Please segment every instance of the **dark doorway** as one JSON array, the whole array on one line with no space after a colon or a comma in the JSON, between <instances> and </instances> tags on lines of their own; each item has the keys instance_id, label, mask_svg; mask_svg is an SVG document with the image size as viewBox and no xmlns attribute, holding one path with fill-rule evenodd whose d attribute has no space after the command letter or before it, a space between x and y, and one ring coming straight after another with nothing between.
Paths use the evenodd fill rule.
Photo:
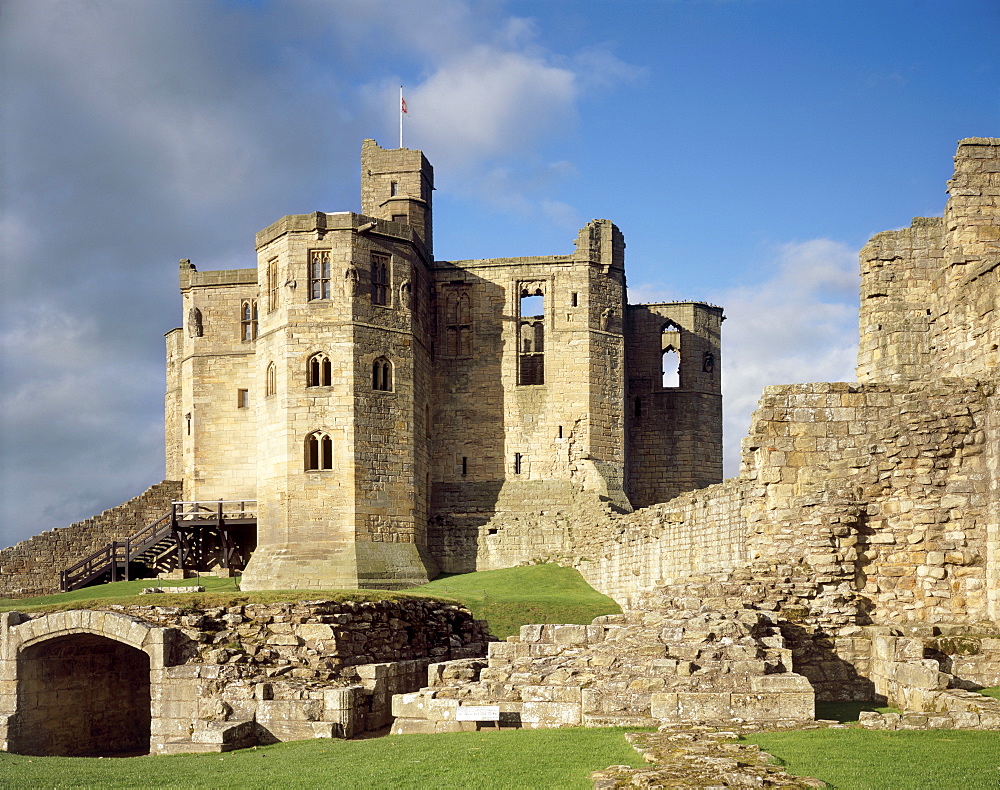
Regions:
<instances>
[{"instance_id":1,"label":"dark doorway","mask_svg":"<svg viewBox=\"0 0 1000 790\"><path fill-rule=\"evenodd\" d=\"M146 653L121 642L93 634L74 634L44 641L26 648L18 657L18 718L10 739L10 750L15 753L44 756L124 756L148 753L150 734L150 661Z\"/></svg>"}]
</instances>

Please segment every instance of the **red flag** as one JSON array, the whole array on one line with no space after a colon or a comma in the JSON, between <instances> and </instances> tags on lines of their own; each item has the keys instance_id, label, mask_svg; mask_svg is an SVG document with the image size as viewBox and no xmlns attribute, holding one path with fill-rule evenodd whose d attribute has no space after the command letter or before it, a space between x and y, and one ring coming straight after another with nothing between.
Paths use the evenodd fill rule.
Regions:
<instances>
[{"instance_id":1,"label":"red flag","mask_svg":"<svg viewBox=\"0 0 1000 790\"><path fill-rule=\"evenodd\" d=\"M401 96L400 100L401 104L401 112L405 114L408 114L407 103L405 99Z\"/></svg>"}]
</instances>

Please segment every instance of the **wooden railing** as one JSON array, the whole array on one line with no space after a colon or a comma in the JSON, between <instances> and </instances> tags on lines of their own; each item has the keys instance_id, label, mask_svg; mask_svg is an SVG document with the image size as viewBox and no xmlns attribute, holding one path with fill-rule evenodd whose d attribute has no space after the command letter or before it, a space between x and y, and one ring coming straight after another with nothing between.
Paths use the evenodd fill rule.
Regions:
<instances>
[{"instance_id":1,"label":"wooden railing","mask_svg":"<svg viewBox=\"0 0 1000 790\"><path fill-rule=\"evenodd\" d=\"M250 523L256 521L256 500L210 500L212 501L173 502L169 512L135 532L125 540L108 543L73 565L60 572L60 588L64 591L74 590L86 585L106 574L110 574L110 581L130 580L130 564L158 545L163 544L161 554L176 549L178 566L183 568L198 551L204 527L215 528L222 540L222 564L226 568L237 554L235 545L226 528L227 522Z\"/></svg>"}]
</instances>

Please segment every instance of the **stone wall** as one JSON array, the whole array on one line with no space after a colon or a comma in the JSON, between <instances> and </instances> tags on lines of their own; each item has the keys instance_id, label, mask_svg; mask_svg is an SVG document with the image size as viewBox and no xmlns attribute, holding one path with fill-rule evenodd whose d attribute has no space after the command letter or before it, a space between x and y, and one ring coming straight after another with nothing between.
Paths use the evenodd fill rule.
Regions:
<instances>
[{"instance_id":1,"label":"stone wall","mask_svg":"<svg viewBox=\"0 0 1000 790\"><path fill-rule=\"evenodd\" d=\"M429 599L359 602L315 601L205 608L193 597L186 606L113 606L101 610L38 614L7 613L0 617L0 739L4 749L21 753L94 755L107 753L217 751L259 743L315 737L345 737L389 724L391 696L423 686L428 664L483 655L491 636L466 608Z\"/></svg>"},{"instance_id":2,"label":"stone wall","mask_svg":"<svg viewBox=\"0 0 1000 790\"><path fill-rule=\"evenodd\" d=\"M59 572L110 542L124 539L140 528L154 521L169 511L173 501L181 498L181 482L165 481L152 487L139 496L89 519L61 528L45 532L0 551L0 597L26 597L51 594L59 591Z\"/></svg>"},{"instance_id":3,"label":"stone wall","mask_svg":"<svg viewBox=\"0 0 1000 790\"><path fill-rule=\"evenodd\" d=\"M735 719L760 722L809 720L814 716L814 693L805 677L789 672L792 656L768 615L744 605L739 587L690 584L644 596L637 609L595 619L591 625L523 625L519 637L490 645L488 662L458 662L454 672L449 665L430 668L428 688L393 699L394 733L445 732L479 728L468 707L496 706L499 710L497 726L532 728L568 726L655 726L663 722L705 722L719 724Z\"/></svg>"}]
</instances>

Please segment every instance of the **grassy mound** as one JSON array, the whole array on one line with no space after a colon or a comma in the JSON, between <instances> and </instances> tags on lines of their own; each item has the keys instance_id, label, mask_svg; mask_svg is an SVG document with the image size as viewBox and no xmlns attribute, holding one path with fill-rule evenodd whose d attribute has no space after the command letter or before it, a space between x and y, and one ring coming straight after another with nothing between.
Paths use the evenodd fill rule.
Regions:
<instances>
[{"instance_id":1,"label":"grassy mound","mask_svg":"<svg viewBox=\"0 0 1000 790\"><path fill-rule=\"evenodd\" d=\"M276 603L303 600L364 601L399 600L409 597L441 598L418 590L404 592L377 590L283 590L248 592L238 590L234 578L201 577L196 579L174 580L142 580L111 583L82 588L71 592L26 599L0 599L0 611L53 612L113 605L133 605L166 606L186 608L204 608L239 605L249 603ZM166 590L171 587L204 586L206 592L145 595L140 594L143 588L156 586Z\"/></svg>"},{"instance_id":2,"label":"grassy mound","mask_svg":"<svg viewBox=\"0 0 1000 790\"><path fill-rule=\"evenodd\" d=\"M456 575L445 575L425 585L402 591L367 590L295 590L247 592L238 590L234 579L210 577L195 579L160 581L144 580L112 583L83 588L72 592L27 599L0 599L0 611L51 612L111 605L141 605L201 608L257 603L273 603L300 600L371 601L421 597L465 604L478 619L486 619L494 636L502 639L517 633L521 625L535 623L588 623L598 615L620 612L620 608L609 598L594 591L575 570L548 564ZM205 593L140 595L142 588L153 586L162 587L204 585Z\"/></svg>"},{"instance_id":3,"label":"grassy mound","mask_svg":"<svg viewBox=\"0 0 1000 790\"><path fill-rule=\"evenodd\" d=\"M593 590L576 570L553 564L543 564L456 575L444 575L415 590L459 600L469 608L477 618L488 620L492 634L501 639L518 634L521 625L547 623L588 624L599 615L620 613L621 609L613 600Z\"/></svg>"}]
</instances>

